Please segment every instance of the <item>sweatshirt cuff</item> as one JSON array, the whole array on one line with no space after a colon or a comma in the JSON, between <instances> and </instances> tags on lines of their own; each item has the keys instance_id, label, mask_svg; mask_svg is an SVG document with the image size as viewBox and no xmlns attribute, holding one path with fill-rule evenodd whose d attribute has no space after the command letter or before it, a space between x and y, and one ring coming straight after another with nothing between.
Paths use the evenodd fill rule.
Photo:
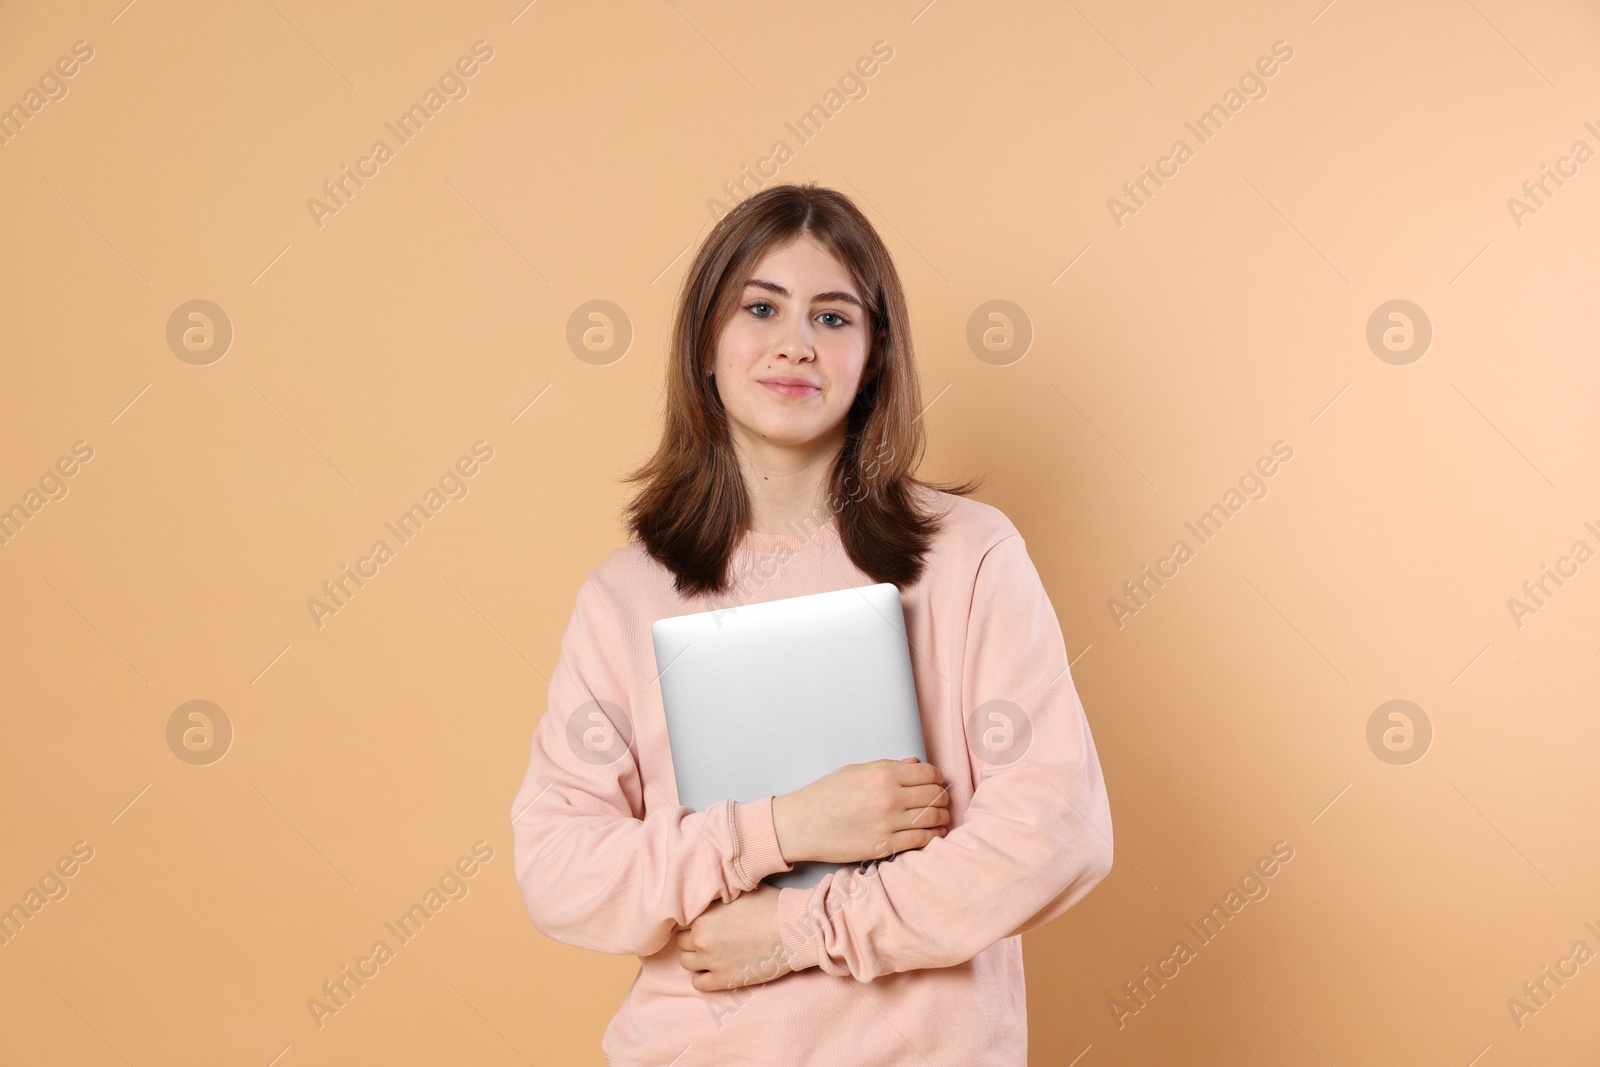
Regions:
<instances>
[{"instance_id":1,"label":"sweatshirt cuff","mask_svg":"<svg viewBox=\"0 0 1600 1067\"><path fill-rule=\"evenodd\" d=\"M792 870L792 864L785 861L779 846L772 810L773 797L769 796L753 802L732 804L732 832L734 847L733 866L746 885L746 891L753 890L767 875Z\"/></svg>"},{"instance_id":2,"label":"sweatshirt cuff","mask_svg":"<svg viewBox=\"0 0 1600 1067\"><path fill-rule=\"evenodd\" d=\"M814 886L809 888L782 888L779 893L777 914L783 950L787 965L795 972L819 965L819 933L808 911L810 899L816 890Z\"/></svg>"}]
</instances>

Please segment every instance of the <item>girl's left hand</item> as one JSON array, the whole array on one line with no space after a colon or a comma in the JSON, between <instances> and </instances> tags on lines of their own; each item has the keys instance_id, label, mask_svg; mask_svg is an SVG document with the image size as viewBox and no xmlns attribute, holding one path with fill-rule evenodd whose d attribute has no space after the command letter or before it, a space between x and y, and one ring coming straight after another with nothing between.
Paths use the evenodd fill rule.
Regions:
<instances>
[{"instance_id":1,"label":"girl's left hand","mask_svg":"<svg viewBox=\"0 0 1600 1067\"><path fill-rule=\"evenodd\" d=\"M693 987L702 992L721 991L770 981L790 971L785 958L776 914L780 888L763 883L755 889L741 894L729 903L714 901L688 926L675 935L680 951L680 965L692 972Z\"/></svg>"}]
</instances>

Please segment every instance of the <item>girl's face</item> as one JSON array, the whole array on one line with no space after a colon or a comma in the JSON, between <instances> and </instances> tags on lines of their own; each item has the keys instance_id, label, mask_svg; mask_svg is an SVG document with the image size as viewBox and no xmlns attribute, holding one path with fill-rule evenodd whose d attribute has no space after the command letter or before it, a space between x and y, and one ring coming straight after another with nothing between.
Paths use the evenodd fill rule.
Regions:
<instances>
[{"instance_id":1,"label":"girl's face","mask_svg":"<svg viewBox=\"0 0 1600 1067\"><path fill-rule=\"evenodd\" d=\"M796 449L809 454L843 445L846 419L865 374L877 370L867 365L872 332L864 304L846 268L810 235L802 235L786 245L773 248L756 265L717 344L714 382L729 419L730 433L741 444L762 452L762 445Z\"/></svg>"}]
</instances>

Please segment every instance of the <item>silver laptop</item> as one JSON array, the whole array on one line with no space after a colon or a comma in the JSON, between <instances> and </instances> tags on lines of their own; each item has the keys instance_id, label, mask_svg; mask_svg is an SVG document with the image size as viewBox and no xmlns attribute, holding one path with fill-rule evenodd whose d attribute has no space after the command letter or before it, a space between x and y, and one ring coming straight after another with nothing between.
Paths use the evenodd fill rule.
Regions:
<instances>
[{"instance_id":1,"label":"silver laptop","mask_svg":"<svg viewBox=\"0 0 1600 1067\"><path fill-rule=\"evenodd\" d=\"M927 761L899 590L890 582L660 619L651 629L680 804L699 812L728 797L743 803L794 791L848 764L912 756ZM809 887L845 864L805 861L763 880L779 887Z\"/></svg>"}]
</instances>

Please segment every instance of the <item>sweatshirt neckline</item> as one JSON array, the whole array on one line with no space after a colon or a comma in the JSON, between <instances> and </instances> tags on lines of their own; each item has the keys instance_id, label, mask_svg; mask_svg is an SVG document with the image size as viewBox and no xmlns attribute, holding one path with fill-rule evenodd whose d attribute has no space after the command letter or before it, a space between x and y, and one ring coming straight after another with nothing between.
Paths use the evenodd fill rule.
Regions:
<instances>
[{"instance_id":1,"label":"sweatshirt neckline","mask_svg":"<svg viewBox=\"0 0 1600 1067\"><path fill-rule=\"evenodd\" d=\"M828 522L819 526L792 522L785 525L781 531L773 533L761 532L748 529L743 530L735 552L772 553L784 548L792 555L813 550L837 538L837 518L830 518Z\"/></svg>"}]
</instances>

